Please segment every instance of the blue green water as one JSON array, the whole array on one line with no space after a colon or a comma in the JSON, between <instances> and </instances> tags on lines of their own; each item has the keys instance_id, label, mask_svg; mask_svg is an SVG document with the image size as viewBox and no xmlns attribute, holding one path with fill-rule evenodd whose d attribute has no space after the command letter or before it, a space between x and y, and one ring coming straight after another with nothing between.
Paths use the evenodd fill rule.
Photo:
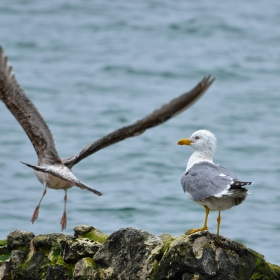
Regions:
<instances>
[{"instance_id":1,"label":"blue green water","mask_svg":"<svg viewBox=\"0 0 280 280\"><path fill-rule=\"evenodd\" d=\"M52 131L61 157L71 156L95 140L118 128L136 121L169 100L190 89L207 74L213 74L217 79L205 95L189 109L170 121L135 138L129 139L101 151L79 163L73 170L82 181L104 193L102 198L74 187L68 191L68 224L65 233L72 234L74 225L83 224L91 225L108 234L128 226L139 228L157 235L167 232L173 235L182 235L187 229L202 226L205 210L185 197L180 184L180 177L192 152L191 148L176 145L178 139L189 136L197 129L206 128L213 132L219 140L215 161L227 167L242 180L255 182L250 188L251 194L244 203L222 214L221 234L241 242L264 255L268 261L280 265L280 187L280 93L279 77L280 73L280 8L279 1L206 1L101 1L9 1L0 1L0 41L14 68L18 81L44 117ZM42 203L38 220L32 226L30 219L43 191L43 187L30 169L20 163L20 161L36 164L37 158L31 143L15 119L1 101L0 106L0 225L0 239L4 239L10 231L17 229L33 232L37 234L61 231L59 223L63 210L63 191L49 190ZM209 218L209 230L215 233L217 213L213 212Z\"/></svg>"}]
</instances>

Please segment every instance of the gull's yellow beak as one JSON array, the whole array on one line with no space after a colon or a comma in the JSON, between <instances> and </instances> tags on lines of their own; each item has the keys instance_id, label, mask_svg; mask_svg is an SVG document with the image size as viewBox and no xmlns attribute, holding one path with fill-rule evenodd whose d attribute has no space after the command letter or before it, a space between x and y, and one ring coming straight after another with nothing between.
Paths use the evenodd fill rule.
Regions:
<instances>
[{"instance_id":1,"label":"gull's yellow beak","mask_svg":"<svg viewBox=\"0 0 280 280\"><path fill-rule=\"evenodd\" d=\"M187 138L182 138L184 139L180 139L177 144L180 145L189 145L193 142Z\"/></svg>"}]
</instances>

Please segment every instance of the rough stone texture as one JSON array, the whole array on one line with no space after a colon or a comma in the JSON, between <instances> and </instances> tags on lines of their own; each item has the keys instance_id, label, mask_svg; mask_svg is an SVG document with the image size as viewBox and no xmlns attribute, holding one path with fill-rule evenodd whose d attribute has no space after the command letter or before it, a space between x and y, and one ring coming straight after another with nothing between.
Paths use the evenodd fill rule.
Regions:
<instances>
[{"instance_id":1,"label":"rough stone texture","mask_svg":"<svg viewBox=\"0 0 280 280\"><path fill-rule=\"evenodd\" d=\"M90 232L95 229L94 227L85 225L79 225L75 227L74 228L74 237L85 237L85 235L86 235Z\"/></svg>"},{"instance_id":2,"label":"rough stone texture","mask_svg":"<svg viewBox=\"0 0 280 280\"><path fill-rule=\"evenodd\" d=\"M96 266L91 258L83 258L76 263L74 270L73 276L74 280L81 280L85 279L90 280L99 280L98 271Z\"/></svg>"},{"instance_id":3,"label":"rough stone texture","mask_svg":"<svg viewBox=\"0 0 280 280\"><path fill-rule=\"evenodd\" d=\"M82 237L87 238L91 240L93 240L102 244L103 243L105 242L108 237L108 236L97 229L91 226L81 225L77 225L79 226L74 227L74 237L79 238L77 237Z\"/></svg>"},{"instance_id":4,"label":"rough stone texture","mask_svg":"<svg viewBox=\"0 0 280 280\"><path fill-rule=\"evenodd\" d=\"M280 280L280 267L265 262L263 256L239 243L223 237L205 231L176 237L166 234L157 237L144 231L131 228L121 229L109 236L90 226L75 226L75 238L69 235L55 233L51 234L34 236L34 234L21 231L15 231L9 234L7 240L0 240L0 280L12 280L16 279L25 280L107 280L111 279L118 280L134 279L157 280L177 279L188 280L234 280Z\"/></svg>"},{"instance_id":5,"label":"rough stone texture","mask_svg":"<svg viewBox=\"0 0 280 280\"><path fill-rule=\"evenodd\" d=\"M20 231L21 230L16 230L8 234L7 238L7 242L8 248L10 251L16 249L28 249L30 242L34 237L35 236L34 233L30 232Z\"/></svg>"},{"instance_id":6,"label":"rough stone texture","mask_svg":"<svg viewBox=\"0 0 280 280\"><path fill-rule=\"evenodd\" d=\"M41 251L43 252L48 251L53 247L57 245L61 240L71 240L73 237L70 235L68 235L60 233L50 233L52 234L43 235L39 235L33 238L31 244L31 246L34 246L34 250L37 251Z\"/></svg>"},{"instance_id":7,"label":"rough stone texture","mask_svg":"<svg viewBox=\"0 0 280 280\"><path fill-rule=\"evenodd\" d=\"M17 271L20 267L24 261L25 257L27 256L27 252L26 251L18 250L13 250L11 254L10 262L10 266L13 271Z\"/></svg>"},{"instance_id":8,"label":"rough stone texture","mask_svg":"<svg viewBox=\"0 0 280 280\"><path fill-rule=\"evenodd\" d=\"M100 248L101 244L95 241L87 239L82 238L80 239L73 238L70 240L60 240L62 256L65 262L69 263L73 263L77 262L77 260L87 257L91 257L92 258L99 248Z\"/></svg>"},{"instance_id":9,"label":"rough stone texture","mask_svg":"<svg viewBox=\"0 0 280 280\"><path fill-rule=\"evenodd\" d=\"M122 280L145 279L150 279L154 272L154 268L161 255L161 251L163 247L163 243L160 238L145 231L139 230L132 228L127 228L125 229L121 229L109 236L109 237L96 253L94 259L99 268L99 275L101 279L118 279Z\"/></svg>"},{"instance_id":10,"label":"rough stone texture","mask_svg":"<svg viewBox=\"0 0 280 280\"><path fill-rule=\"evenodd\" d=\"M184 235L176 239L169 247L160 261L155 275L155 279L185 279L183 280L196 279L202 280L206 279L221 280L227 279L230 280L239 279L237 280L256 279L280 279L280 274L273 271L270 266L266 263L261 255L247 248L242 244L214 234L210 234L207 230L190 235Z\"/></svg>"},{"instance_id":11,"label":"rough stone texture","mask_svg":"<svg viewBox=\"0 0 280 280\"><path fill-rule=\"evenodd\" d=\"M61 265L57 265L53 266L48 266L46 270L46 273L45 278L41 278L41 279L52 280L68 280L72 279L71 275L73 274L71 273L70 273L68 269Z\"/></svg>"}]
</instances>

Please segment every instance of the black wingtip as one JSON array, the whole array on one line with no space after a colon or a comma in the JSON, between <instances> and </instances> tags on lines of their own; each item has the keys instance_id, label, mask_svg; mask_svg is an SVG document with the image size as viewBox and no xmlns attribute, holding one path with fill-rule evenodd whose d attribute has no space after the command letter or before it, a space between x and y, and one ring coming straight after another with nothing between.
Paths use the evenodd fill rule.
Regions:
<instances>
[{"instance_id":1,"label":"black wingtip","mask_svg":"<svg viewBox=\"0 0 280 280\"><path fill-rule=\"evenodd\" d=\"M94 190L94 193L99 196L102 196L104 194L96 190Z\"/></svg>"},{"instance_id":2,"label":"black wingtip","mask_svg":"<svg viewBox=\"0 0 280 280\"><path fill-rule=\"evenodd\" d=\"M42 171L39 167L25 163L20 161L21 163L37 171Z\"/></svg>"},{"instance_id":3,"label":"black wingtip","mask_svg":"<svg viewBox=\"0 0 280 280\"><path fill-rule=\"evenodd\" d=\"M19 163L21 163L28 166L29 167L33 167L31 165L24 162L19 161L21 162Z\"/></svg>"}]
</instances>

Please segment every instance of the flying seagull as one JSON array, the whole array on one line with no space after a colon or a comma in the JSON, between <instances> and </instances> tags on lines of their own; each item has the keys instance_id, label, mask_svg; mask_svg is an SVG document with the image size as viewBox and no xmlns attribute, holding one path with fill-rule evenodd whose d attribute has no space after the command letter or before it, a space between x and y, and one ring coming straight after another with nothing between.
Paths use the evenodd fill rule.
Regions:
<instances>
[{"instance_id":1,"label":"flying seagull","mask_svg":"<svg viewBox=\"0 0 280 280\"><path fill-rule=\"evenodd\" d=\"M207 230L207 223L209 211L219 211L217 222L217 233L219 236L221 217L221 211L229 209L234 206L241 204L247 198L247 189L242 186L253 184L250 182L243 182L238 180L235 174L224 167L213 163L213 157L215 152L217 140L214 134L207 130L198 130L192 134L189 138L180 139L178 142L179 145L190 145L195 151L189 159L186 170L181 177L181 183L184 191L189 199L204 207L206 213L203 227L201 228L191 230L190 233L192 233L203 230Z\"/></svg>"},{"instance_id":2,"label":"flying seagull","mask_svg":"<svg viewBox=\"0 0 280 280\"><path fill-rule=\"evenodd\" d=\"M8 64L8 59L4 54L2 47L0 45L0 98L5 104L23 128L28 136L33 145L38 157L38 162L36 166L24 163L29 167L34 169L38 180L45 186L41 199L36 207L31 220L33 224L38 217L40 205L42 200L46 193L46 188L61 189L65 190L64 203L64 212L60 222L62 231L66 228L67 219L66 212L67 190L74 186L90 191L99 196L103 193L91 188L75 177L72 171L72 167L83 159L104 148L127 138L139 135L147 129L158 125L173 117L189 107L208 89L215 79L210 76L205 77L200 83L189 92L182 95L174 99L153 112L144 118L131 125L126 126L115 131L99 139L91 144L75 155L65 159L59 157L52 134L49 128L43 118L34 105L27 96L16 80L12 67Z\"/></svg>"}]
</instances>

